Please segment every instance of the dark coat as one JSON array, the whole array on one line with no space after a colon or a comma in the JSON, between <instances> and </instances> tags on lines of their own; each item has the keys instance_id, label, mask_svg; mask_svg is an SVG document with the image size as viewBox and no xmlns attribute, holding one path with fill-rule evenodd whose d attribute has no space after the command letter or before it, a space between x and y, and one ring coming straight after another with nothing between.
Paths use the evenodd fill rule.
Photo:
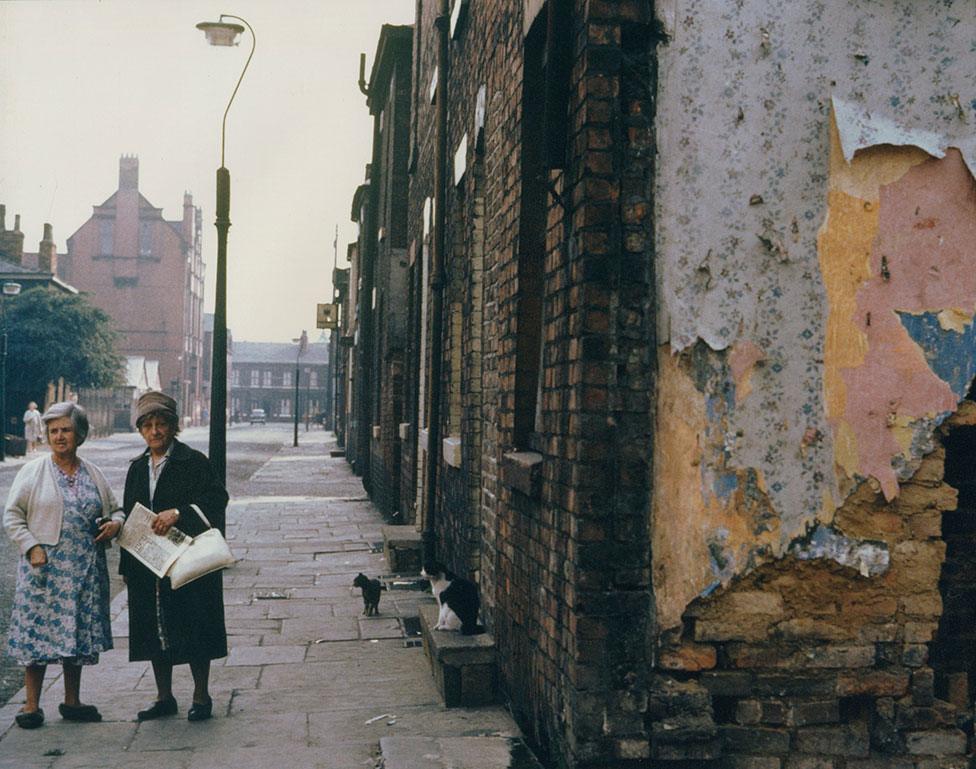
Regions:
<instances>
[{"instance_id":1,"label":"dark coat","mask_svg":"<svg viewBox=\"0 0 976 769\"><path fill-rule=\"evenodd\" d=\"M195 660L217 659L227 655L221 572L216 572L191 582L177 590L171 590L168 577L158 581L153 573L123 550L120 557L120 573L126 577L129 597L129 661L154 660L180 664ZM137 501L157 513L174 507L181 513L176 527L192 537L206 531L206 526L190 505L198 505L213 527L224 533L228 494L214 473L206 456L175 439L172 452L160 474L153 501L149 500L149 469L148 450L133 460L126 476L123 507L127 516ZM165 634L170 649L162 652L157 617L157 583Z\"/></svg>"}]
</instances>

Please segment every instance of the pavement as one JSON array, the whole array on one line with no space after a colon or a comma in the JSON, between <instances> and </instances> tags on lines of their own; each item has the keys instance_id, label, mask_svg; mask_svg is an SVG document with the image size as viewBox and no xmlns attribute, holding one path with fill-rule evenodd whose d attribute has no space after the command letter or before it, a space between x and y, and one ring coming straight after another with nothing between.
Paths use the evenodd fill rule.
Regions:
<instances>
[{"instance_id":1,"label":"pavement","mask_svg":"<svg viewBox=\"0 0 976 769\"><path fill-rule=\"evenodd\" d=\"M82 700L98 706L105 719L96 725L63 722L56 711L63 694L60 667L50 667L41 704L48 718L43 728L27 732L12 724L24 698L21 690L0 711L0 769L226 769L376 769L495 769L536 764L516 757L525 753L516 724L502 707L444 708L427 661L407 619L418 616L418 604L433 598L413 587L413 579L390 575L382 553L381 518L343 458L331 458L332 434L315 431L303 434L300 448L283 445L248 479L248 496L232 499L228 512L228 539L240 562L224 574L229 657L214 662L211 679L215 718L201 723L186 722L193 684L185 665L174 672L174 693L181 707L178 716L138 724L134 714L152 702L155 689L149 664L127 661L127 593L118 593L111 606L116 647L83 673ZM351 580L361 571L372 577L381 576L391 589L382 594L379 617L362 617L362 601Z\"/></svg>"}]
</instances>

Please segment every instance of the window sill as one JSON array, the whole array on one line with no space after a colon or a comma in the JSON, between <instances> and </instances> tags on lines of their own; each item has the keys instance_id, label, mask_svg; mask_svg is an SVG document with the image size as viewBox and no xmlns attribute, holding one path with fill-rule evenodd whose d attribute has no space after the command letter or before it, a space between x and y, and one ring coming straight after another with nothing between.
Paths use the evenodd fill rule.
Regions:
<instances>
[{"instance_id":1,"label":"window sill","mask_svg":"<svg viewBox=\"0 0 976 769\"><path fill-rule=\"evenodd\" d=\"M540 453L529 451L506 452L502 458L500 469L500 478L503 484L533 499L541 499L541 473L543 457Z\"/></svg>"}]
</instances>

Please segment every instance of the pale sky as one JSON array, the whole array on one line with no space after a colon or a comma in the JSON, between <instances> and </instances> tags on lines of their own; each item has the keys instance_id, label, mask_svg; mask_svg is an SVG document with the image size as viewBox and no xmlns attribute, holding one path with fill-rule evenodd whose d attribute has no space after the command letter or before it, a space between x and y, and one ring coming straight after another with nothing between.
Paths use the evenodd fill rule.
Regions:
<instances>
[{"instance_id":1,"label":"pale sky","mask_svg":"<svg viewBox=\"0 0 976 769\"><path fill-rule=\"evenodd\" d=\"M232 179L228 264L228 324L236 340L287 341L306 329L315 340L315 304L332 300L333 233L339 225L339 266L345 265L345 245L356 238L356 227L349 219L352 197L369 161L372 123L357 83L360 51L367 54L367 79L382 23L413 24L414 0L226 0L0 0L0 203L6 204L8 229L19 213L27 251L36 251L45 222L52 223L59 253L66 251L66 241L117 188L119 156L138 155L140 192L170 220L181 219L184 190L203 208L203 254L208 268L205 309L212 312L216 248L214 221L215 174L220 162L220 120L251 45L247 31L238 48L211 47L195 23L216 20L221 12L245 17L257 34L257 49L227 119L226 164Z\"/></svg>"}]
</instances>

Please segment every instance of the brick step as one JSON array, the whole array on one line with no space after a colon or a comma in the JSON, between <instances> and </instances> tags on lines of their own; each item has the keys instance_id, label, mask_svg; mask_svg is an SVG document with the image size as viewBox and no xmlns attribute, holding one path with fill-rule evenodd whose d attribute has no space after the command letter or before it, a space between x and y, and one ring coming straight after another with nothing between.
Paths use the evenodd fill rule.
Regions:
<instances>
[{"instance_id":1,"label":"brick step","mask_svg":"<svg viewBox=\"0 0 976 769\"><path fill-rule=\"evenodd\" d=\"M466 636L454 631L432 630L437 621L439 609L436 601L418 606L424 650L431 664L433 675L446 707L471 707L492 704L496 697L496 656L493 638L487 634Z\"/></svg>"},{"instance_id":2,"label":"brick step","mask_svg":"<svg viewBox=\"0 0 976 769\"><path fill-rule=\"evenodd\" d=\"M391 736L380 738L383 769L447 769L451 767L463 767L467 769L544 769L521 738L501 736L439 737L411 736Z\"/></svg>"},{"instance_id":3,"label":"brick step","mask_svg":"<svg viewBox=\"0 0 976 769\"><path fill-rule=\"evenodd\" d=\"M413 525L383 525L382 532L384 547L384 553L391 572L397 574L419 574L421 570L422 550L421 534Z\"/></svg>"}]
</instances>

